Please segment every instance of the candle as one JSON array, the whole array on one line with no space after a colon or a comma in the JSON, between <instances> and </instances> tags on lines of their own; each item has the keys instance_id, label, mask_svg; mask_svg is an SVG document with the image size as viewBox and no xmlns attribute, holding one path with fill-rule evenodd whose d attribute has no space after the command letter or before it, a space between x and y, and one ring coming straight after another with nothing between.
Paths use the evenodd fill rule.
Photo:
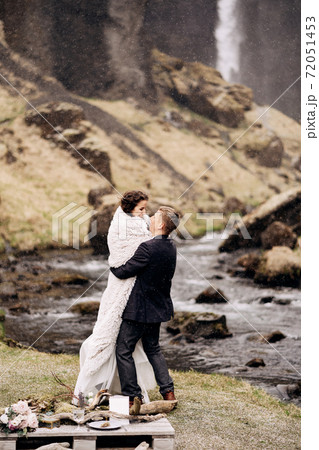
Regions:
<instances>
[{"instance_id":1,"label":"candle","mask_svg":"<svg viewBox=\"0 0 319 450\"><path fill-rule=\"evenodd\" d=\"M60 427L60 421L59 419L55 419L49 416L45 415L41 416L40 417L40 423L45 427L52 429L56 427Z\"/></svg>"},{"instance_id":2,"label":"candle","mask_svg":"<svg viewBox=\"0 0 319 450\"><path fill-rule=\"evenodd\" d=\"M129 415L129 397L127 396L118 395L114 395L109 398L109 410L115 412L126 415ZM123 425L129 424L129 419L116 419L116 421L119 420L121 421ZM110 418L110 422L112 422L112 418Z\"/></svg>"}]
</instances>

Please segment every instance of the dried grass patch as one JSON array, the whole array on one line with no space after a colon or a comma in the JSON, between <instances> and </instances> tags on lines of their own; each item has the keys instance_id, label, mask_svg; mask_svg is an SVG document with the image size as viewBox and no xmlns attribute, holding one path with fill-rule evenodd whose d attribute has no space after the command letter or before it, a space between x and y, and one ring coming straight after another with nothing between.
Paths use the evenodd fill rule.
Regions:
<instances>
[{"instance_id":1,"label":"dried grass patch","mask_svg":"<svg viewBox=\"0 0 319 450\"><path fill-rule=\"evenodd\" d=\"M178 408L169 414L169 419L176 431L176 441L178 450L191 449L271 449L300 449L300 409L292 404L285 404L270 396L262 390L256 388L245 382L221 375L213 374L203 374L193 371L185 372L171 371L175 384L176 395L179 401ZM0 342L0 407L4 407L11 403L29 396L48 400L57 395L64 393L63 389L55 383L49 371L54 370L62 380L71 386L75 385L79 367L78 356L61 354L56 355L8 347ZM153 401L161 398L158 392L153 391L150 396Z\"/></svg>"}]
</instances>

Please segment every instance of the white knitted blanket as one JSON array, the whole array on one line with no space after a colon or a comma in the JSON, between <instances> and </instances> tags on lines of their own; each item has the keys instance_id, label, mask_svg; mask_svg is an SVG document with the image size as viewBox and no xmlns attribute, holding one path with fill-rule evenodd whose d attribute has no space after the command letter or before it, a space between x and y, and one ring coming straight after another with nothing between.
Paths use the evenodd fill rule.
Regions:
<instances>
[{"instance_id":1,"label":"white knitted blanket","mask_svg":"<svg viewBox=\"0 0 319 450\"><path fill-rule=\"evenodd\" d=\"M102 365L106 363L115 350L116 342L122 320L122 315L135 282L136 277L121 280L117 278L110 271L107 286L102 296L98 316L91 336L85 341L87 348L85 353L87 356L85 361L80 361L81 366L87 375L92 375L98 371ZM108 234L108 244L110 252L109 261L110 267L118 267L126 263L134 254L139 245L143 242L152 238L151 234L148 230L147 223L149 220L149 216L139 217L132 217L123 212L122 207L118 207L111 223Z\"/></svg>"}]
</instances>

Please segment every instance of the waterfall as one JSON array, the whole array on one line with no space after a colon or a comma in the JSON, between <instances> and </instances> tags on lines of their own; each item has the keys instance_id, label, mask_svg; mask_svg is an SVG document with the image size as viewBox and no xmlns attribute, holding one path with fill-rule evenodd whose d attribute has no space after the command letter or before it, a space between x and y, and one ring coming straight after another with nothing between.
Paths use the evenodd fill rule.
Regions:
<instances>
[{"instance_id":1,"label":"waterfall","mask_svg":"<svg viewBox=\"0 0 319 450\"><path fill-rule=\"evenodd\" d=\"M217 52L217 59L216 68L219 70L226 81L233 82L239 81L240 59L240 45L242 41L242 36L238 16L238 0L218 0L218 24L215 32Z\"/></svg>"}]
</instances>

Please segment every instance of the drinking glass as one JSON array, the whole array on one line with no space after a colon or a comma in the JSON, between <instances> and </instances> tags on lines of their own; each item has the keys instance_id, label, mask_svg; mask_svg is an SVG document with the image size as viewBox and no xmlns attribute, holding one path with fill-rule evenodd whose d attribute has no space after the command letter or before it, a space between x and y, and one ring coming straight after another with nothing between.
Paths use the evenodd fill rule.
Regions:
<instances>
[{"instance_id":1,"label":"drinking glass","mask_svg":"<svg viewBox=\"0 0 319 450\"><path fill-rule=\"evenodd\" d=\"M78 426L77 425L76 431L80 431L81 430L80 426L80 422L84 419L84 415L85 411L84 409L73 409L73 417L76 422L77 422Z\"/></svg>"}]
</instances>

